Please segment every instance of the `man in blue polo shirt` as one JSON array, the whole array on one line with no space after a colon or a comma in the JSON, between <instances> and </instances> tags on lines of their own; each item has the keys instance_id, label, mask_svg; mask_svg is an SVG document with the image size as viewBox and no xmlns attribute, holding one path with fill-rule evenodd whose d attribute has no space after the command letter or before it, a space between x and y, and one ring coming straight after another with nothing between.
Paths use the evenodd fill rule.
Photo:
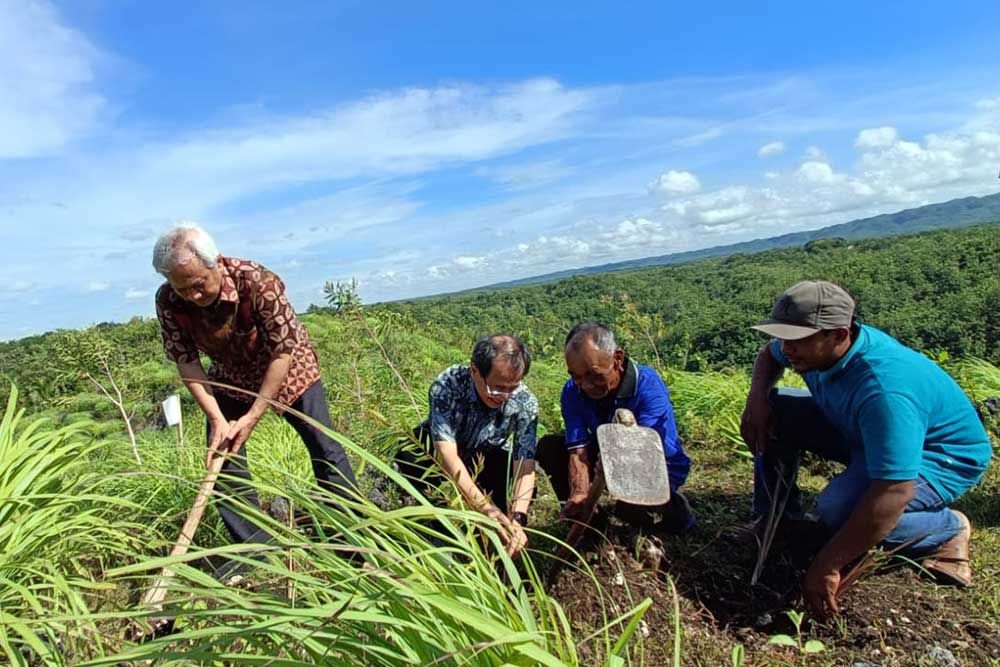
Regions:
<instances>
[{"instance_id":1,"label":"man in blue polo shirt","mask_svg":"<svg viewBox=\"0 0 1000 667\"><path fill-rule=\"evenodd\" d=\"M548 474L556 495L564 505L563 516L578 519L589 489L598 452L596 435L598 426L610 422L617 408L627 408L635 415L638 425L652 428L660 435L671 488L671 501L660 508L642 508L619 502L616 510L619 516L633 524L660 528L669 532L683 532L696 522L686 499L677 490L685 482L691 465L678 437L673 409L666 386L654 369L632 362L617 344L611 331L602 324L587 322L575 326L566 337L565 358L570 376L562 391L561 406L566 435L547 435L538 442L536 461Z\"/></svg>"},{"instance_id":2,"label":"man in blue polo shirt","mask_svg":"<svg viewBox=\"0 0 1000 667\"><path fill-rule=\"evenodd\" d=\"M843 288L825 281L804 281L793 286L776 302L770 319L753 327L774 337L757 355L741 433L755 455L754 513L761 517L769 511L771 499L789 493L784 516L793 518L801 509L795 481L801 449L847 465L819 495L818 515L833 535L816 556L802 583L807 605L820 616L839 611L836 596L842 569L879 544L914 558L926 557L922 566L942 583L970 586L969 544L972 528L966 516L947 507L982 478L991 457L991 443L972 404L951 377L929 359L875 328L856 323L853 300ZM801 374L810 392L773 388L787 366Z\"/></svg>"}]
</instances>

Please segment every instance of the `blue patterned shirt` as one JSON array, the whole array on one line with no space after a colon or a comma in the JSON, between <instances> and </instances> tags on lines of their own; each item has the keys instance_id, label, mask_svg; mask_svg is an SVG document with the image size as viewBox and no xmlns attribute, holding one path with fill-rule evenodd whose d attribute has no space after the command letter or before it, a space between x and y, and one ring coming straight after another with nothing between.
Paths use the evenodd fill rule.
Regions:
<instances>
[{"instance_id":1,"label":"blue patterned shirt","mask_svg":"<svg viewBox=\"0 0 1000 667\"><path fill-rule=\"evenodd\" d=\"M509 399L496 409L489 408L479 398L469 366L458 364L445 369L432 384L429 391L429 411L428 426L433 442L444 441L457 443L464 457L474 451L495 448L508 449L512 437L514 459L534 459L537 441L538 401L522 381Z\"/></svg>"}]
</instances>

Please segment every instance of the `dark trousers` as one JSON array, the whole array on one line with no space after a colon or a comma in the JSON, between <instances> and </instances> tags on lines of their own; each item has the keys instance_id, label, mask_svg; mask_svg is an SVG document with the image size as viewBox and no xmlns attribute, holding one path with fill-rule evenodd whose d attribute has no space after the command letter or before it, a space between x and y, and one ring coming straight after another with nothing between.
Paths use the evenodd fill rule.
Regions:
<instances>
[{"instance_id":1,"label":"dark trousers","mask_svg":"<svg viewBox=\"0 0 1000 667\"><path fill-rule=\"evenodd\" d=\"M463 462L471 474L475 474L475 484L489 496L495 506L506 514L508 510L508 487L515 477L514 461L509 451L498 449L485 450L467 454L459 449ZM429 432L423 423L414 429L413 436L419 445L412 443L404 444L395 456L394 462L400 473L407 477L420 493L426 496L435 488L446 482L446 478L432 455L433 446Z\"/></svg>"},{"instance_id":2,"label":"dark trousers","mask_svg":"<svg viewBox=\"0 0 1000 667\"><path fill-rule=\"evenodd\" d=\"M674 486L671 479L671 499L663 506L641 506L621 501L616 502L615 513L621 519L637 527L646 528L659 528L670 533L680 533L692 527L697 522L686 499ZM569 463L569 452L566 448L564 434L551 434L541 438L538 443L536 453L536 462L545 472L560 503L565 503L570 496ZM593 478L594 468L599 456L599 450L595 444L589 444L587 449L591 478Z\"/></svg>"},{"instance_id":3,"label":"dark trousers","mask_svg":"<svg viewBox=\"0 0 1000 667\"><path fill-rule=\"evenodd\" d=\"M244 517L236 503L241 502L259 506L259 498L250 484L251 476L247 463L244 446L224 462L217 487L225 497L217 506L227 528L236 542L266 542L273 536ZM353 470L341 445L321 431L291 413L285 413L284 418L302 438L309 451L315 476L321 487L345 499L354 496L357 488ZM317 381L291 407L332 430L332 423L322 383ZM237 420L247 413L252 406L217 392L215 398L225 418L230 421Z\"/></svg>"}]
</instances>

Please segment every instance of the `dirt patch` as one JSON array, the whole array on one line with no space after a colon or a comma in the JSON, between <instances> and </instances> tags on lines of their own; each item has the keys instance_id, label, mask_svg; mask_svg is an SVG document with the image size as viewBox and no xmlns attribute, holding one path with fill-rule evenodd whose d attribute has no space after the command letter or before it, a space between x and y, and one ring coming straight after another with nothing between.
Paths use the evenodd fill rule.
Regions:
<instances>
[{"instance_id":1,"label":"dirt patch","mask_svg":"<svg viewBox=\"0 0 1000 667\"><path fill-rule=\"evenodd\" d=\"M748 585L756 557L755 546L744 545L705 524L686 537L646 536L612 518L597 526L604 535L580 545L590 570L565 568L549 591L560 601L581 638L614 619L648 597L654 602L639 628L644 665L673 665L675 626L674 608L680 608L682 665L731 665L733 648L741 643L746 651L745 665L844 665L862 667L939 665L986 666L1000 656L1000 627L975 612L969 593L935 585L911 567L895 564L867 575L844 596L842 615L824 623L805 621L802 626L803 639L818 639L827 650L812 656L800 655L797 649L767 643L774 634L797 635L786 611L803 609L798 582L824 538L821 532L812 536L800 530L777 538L758 586ZM600 664L606 647L584 644L579 648L586 664ZM662 556L650 559L650 544L662 539Z\"/></svg>"}]
</instances>

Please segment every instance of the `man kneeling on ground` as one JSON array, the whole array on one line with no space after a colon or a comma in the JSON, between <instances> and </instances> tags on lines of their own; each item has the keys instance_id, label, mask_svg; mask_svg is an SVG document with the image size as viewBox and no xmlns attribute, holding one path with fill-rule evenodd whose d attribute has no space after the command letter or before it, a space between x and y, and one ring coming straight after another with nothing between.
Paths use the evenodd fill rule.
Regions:
<instances>
[{"instance_id":1,"label":"man kneeling on ground","mask_svg":"<svg viewBox=\"0 0 1000 667\"><path fill-rule=\"evenodd\" d=\"M617 408L626 408L634 414L638 426L654 429L661 437L672 497L666 505L654 508L637 506L621 502L616 504L616 514L629 523L646 528L658 528L670 533L680 533L692 527L696 521L688 503L678 489L687 479L691 463L679 439L672 405L666 385L654 369L634 363L617 344L609 328L599 323L587 322L576 325L568 334L565 345L565 359L570 377L560 395L565 434L544 436L539 444L537 460L548 475L558 499L564 503L563 518L586 521L584 502L587 497L599 452L596 433L599 425L611 422Z\"/></svg>"},{"instance_id":2,"label":"man kneeling on ground","mask_svg":"<svg viewBox=\"0 0 1000 667\"><path fill-rule=\"evenodd\" d=\"M963 513L947 508L981 478L991 457L991 443L972 404L952 378L928 358L873 327L858 324L854 317L855 302L843 288L825 281L804 281L793 286L778 299L770 319L753 327L775 338L758 353L742 423L742 435L755 455L753 510L757 518L768 514L771 498L788 493L784 517L793 519L802 514L796 480L800 451L807 450L848 466L819 494L818 516L833 535L816 556L801 585L808 606L820 616L838 611L837 594L842 569L878 544L912 558L927 557L922 566L943 583L970 586L969 543L972 525ZM773 388L787 366L801 374L810 391Z\"/></svg>"},{"instance_id":3,"label":"man kneeling on ground","mask_svg":"<svg viewBox=\"0 0 1000 667\"><path fill-rule=\"evenodd\" d=\"M467 505L499 523L499 534L511 556L517 555L528 543L523 527L527 525L529 506L534 494L536 434L538 415L538 401L522 381L531 366L527 346L515 335L499 334L480 339L474 346L470 365L453 365L442 372L429 388L429 418L414 430L414 435L423 452L405 448L396 457L396 466L424 494L445 480L431 469L430 445L445 474L455 482ZM513 498L508 504L508 487L513 480ZM472 472L478 468L478 475L473 479Z\"/></svg>"}]
</instances>

